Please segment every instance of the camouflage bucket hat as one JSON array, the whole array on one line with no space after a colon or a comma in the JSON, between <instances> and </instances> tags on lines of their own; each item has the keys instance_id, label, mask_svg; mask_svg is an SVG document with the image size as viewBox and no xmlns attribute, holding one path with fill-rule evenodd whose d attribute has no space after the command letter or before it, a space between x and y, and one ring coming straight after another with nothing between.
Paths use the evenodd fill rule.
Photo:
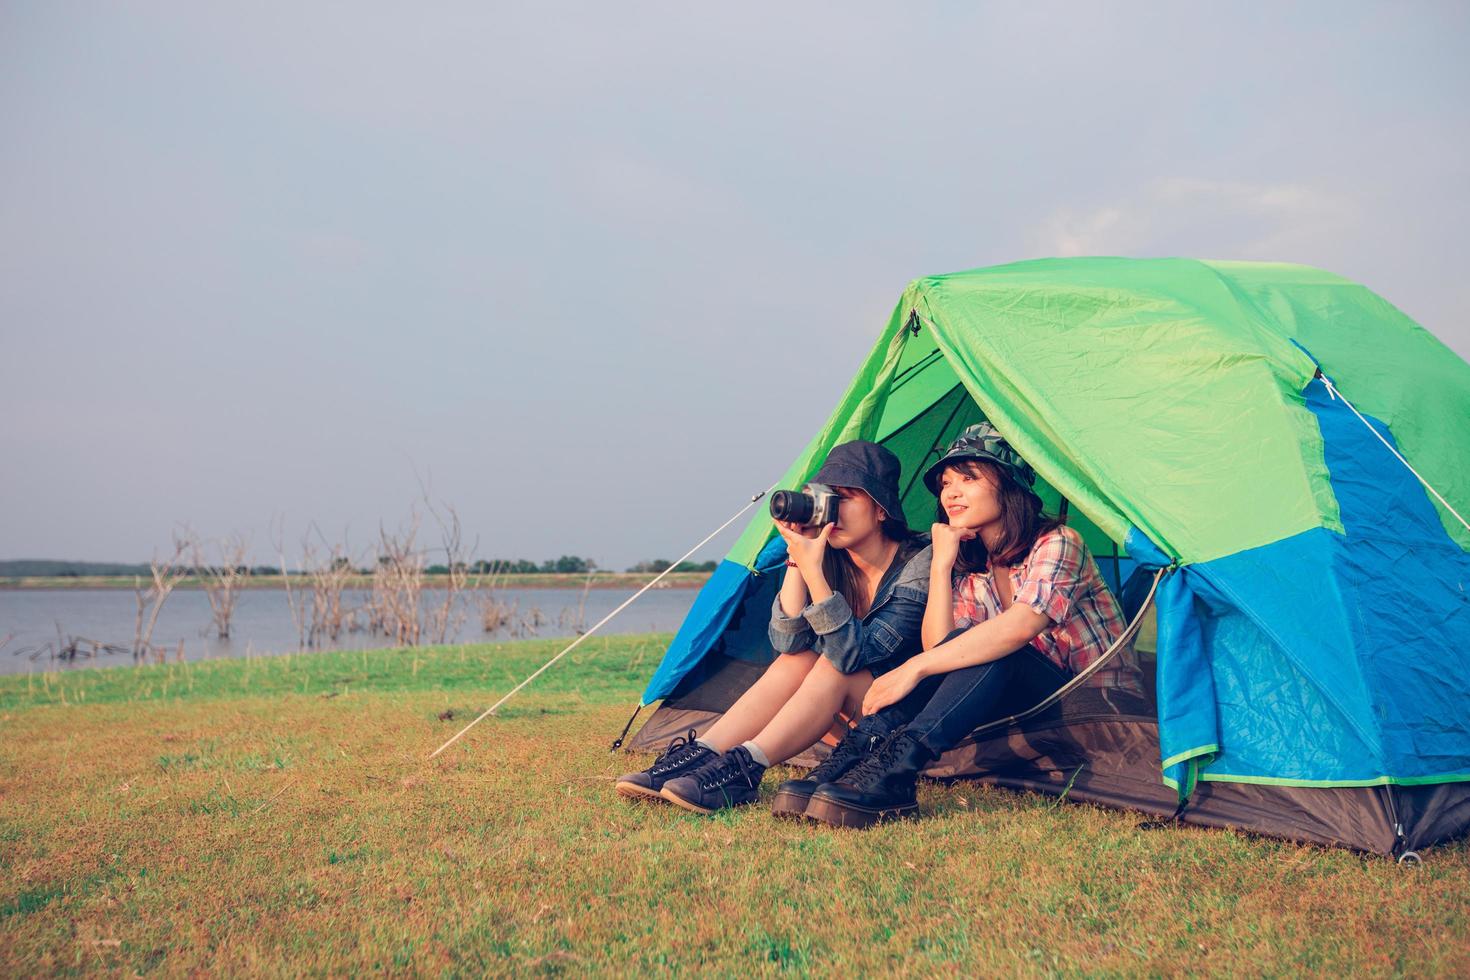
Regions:
<instances>
[{"instance_id":1,"label":"camouflage bucket hat","mask_svg":"<svg viewBox=\"0 0 1470 980\"><path fill-rule=\"evenodd\" d=\"M1009 444L989 422L982 422L970 426L949 446L944 455L925 472L924 481L935 496L939 494L938 481L944 469L956 461L973 460L993 463L1002 466L1024 487L1033 490L1036 478L1034 470Z\"/></svg>"}]
</instances>

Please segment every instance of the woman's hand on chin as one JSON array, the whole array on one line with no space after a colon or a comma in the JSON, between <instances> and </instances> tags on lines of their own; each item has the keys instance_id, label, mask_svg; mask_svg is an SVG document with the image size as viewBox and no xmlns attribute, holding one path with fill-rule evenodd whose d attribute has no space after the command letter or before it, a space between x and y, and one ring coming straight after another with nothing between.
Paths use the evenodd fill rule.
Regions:
<instances>
[{"instance_id":1,"label":"woman's hand on chin","mask_svg":"<svg viewBox=\"0 0 1470 980\"><path fill-rule=\"evenodd\" d=\"M961 543L976 538L977 530L953 526L943 523L934 523L931 529L931 538L933 547L932 560L934 564L952 567L957 560Z\"/></svg>"},{"instance_id":2,"label":"woman's hand on chin","mask_svg":"<svg viewBox=\"0 0 1470 980\"><path fill-rule=\"evenodd\" d=\"M775 521L776 528L787 544L789 559L794 562L807 580L811 582L813 574L820 574L830 535L835 524L823 525L820 530L789 522Z\"/></svg>"},{"instance_id":3,"label":"woman's hand on chin","mask_svg":"<svg viewBox=\"0 0 1470 980\"><path fill-rule=\"evenodd\" d=\"M911 692L922 678L913 662L910 661L874 679L865 696L862 707L862 715L871 715L901 700Z\"/></svg>"}]
</instances>

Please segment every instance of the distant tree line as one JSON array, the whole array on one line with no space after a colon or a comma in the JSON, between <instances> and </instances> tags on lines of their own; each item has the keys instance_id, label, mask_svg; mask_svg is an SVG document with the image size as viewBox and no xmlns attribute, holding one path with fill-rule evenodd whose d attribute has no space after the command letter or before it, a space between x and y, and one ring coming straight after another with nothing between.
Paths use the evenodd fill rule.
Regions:
<instances>
[{"instance_id":1,"label":"distant tree line","mask_svg":"<svg viewBox=\"0 0 1470 980\"><path fill-rule=\"evenodd\" d=\"M578 556L564 555L556 559L549 559L539 563L525 559L502 559L478 560L469 566L470 571L479 574L574 574L578 573L585 574L599 569L598 563L594 559ZM449 570L441 566L431 566L426 570L431 574L437 571L447 572Z\"/></svg>"},{"instance_id":2,"label":"distant tree line","mask_svg":"<svg viewBox=\"0 0 1470 980\"><path fill-rule=\"evenodd\" d=\"M670 569L671 564L668 560L660 559L641 562L632 567L627 571L638 573L656 573L665 571ZM713 572L717 566L717 562L713 561L698 563L687 561L681 561L671 569L676 572Z\"/></svg>"},{"instance_id":3,"label":"distant tree line","mask_svg":"<svg viewBox=\"0 0 1470 980\"><path fill-rule=\"evenodd\" d=\"M148 575L150 571L149 564L96 563L92 562L72 562L52 560L0 560L0 576L19 577L41 577L62 576L73 577L85 575Z\"/></svg>"}]
</instances>

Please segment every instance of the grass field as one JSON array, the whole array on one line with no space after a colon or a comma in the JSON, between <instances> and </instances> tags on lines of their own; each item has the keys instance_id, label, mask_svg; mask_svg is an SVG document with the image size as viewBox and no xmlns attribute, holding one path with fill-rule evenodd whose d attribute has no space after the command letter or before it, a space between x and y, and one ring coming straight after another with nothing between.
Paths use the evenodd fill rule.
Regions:
<instances>
[{"instance_id":1,"label":"grass field","mask_svg":"<svg viewBox=\"0 0 1470 980\"><path fill-rule=\"evenodd\" d=\"M959 784L923 786L924 820L854 833L773 820L758 807L704 819L661 804L631 804L614 796L610 779L640 759L606 752L668 637L593 638L432 764L427 753L560 647L552 641L423 650L353 652L0 678L0 974L340 974L366 971L437 975L672 972L862 974L1470 974L1470 846L1434 848L1416 869L1354 854L1193 828L1141 832L1135 815Z\"/></svg>"}]
</instances>

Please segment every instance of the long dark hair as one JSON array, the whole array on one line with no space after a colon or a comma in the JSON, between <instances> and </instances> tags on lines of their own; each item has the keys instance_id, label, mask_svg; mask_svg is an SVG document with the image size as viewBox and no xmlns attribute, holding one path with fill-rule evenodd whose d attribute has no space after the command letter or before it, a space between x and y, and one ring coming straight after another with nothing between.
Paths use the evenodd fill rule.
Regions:
<instances>
[{"instance_id":1,"label":"long dark hair","mask_svg":"<svg viewBox=\"0 0 1470 980\"><path fill-rule=\"evenodd\" d=\"M1062 525L1061 518L1044 514L1040 497L1012 477L1005 467L983 460L956 460L948 468L956 469L973 477L991 479L997 487L1003 529L992 555L979 536L962 543L954 569L955 574L969 574L986 571L992 559L1000 565L1013 565L1029 554L1038 537ZM937 522L948 523L948 516L942 504L936 502Z\"/></svg>"},{"instance_id":2,"label":"long dark hair","mask_svg":"<svg viewBox=\"0 0 1470 980\"><path fill-rule=\"evenodd\" d=\"M824 555L823 566L824 576L833 591L843 596L856 618L862 619L869 610L869 600L861 577L846 550L829 547ZM880 523L880 531L886 539L901 543L912 537L914 533L900 515L896 517L890 514ZM899 560L899 553L895 552L894 561Z\"/></svg>"}]
</instances>

